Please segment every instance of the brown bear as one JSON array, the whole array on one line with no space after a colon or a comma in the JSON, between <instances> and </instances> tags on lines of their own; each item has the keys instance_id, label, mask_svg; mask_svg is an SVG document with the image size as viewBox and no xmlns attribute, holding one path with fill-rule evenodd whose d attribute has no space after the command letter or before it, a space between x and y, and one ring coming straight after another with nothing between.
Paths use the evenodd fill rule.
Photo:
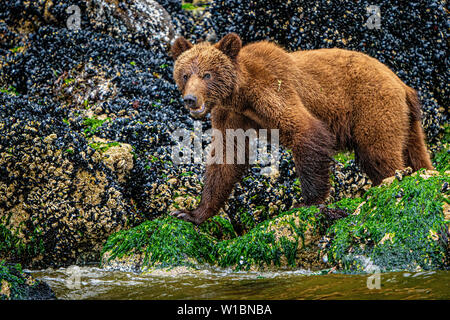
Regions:
<instances>
[{"instance_id":1,"label":"brown bear","mask_svg":"<svg viewBox=\"0 0 450 320\"><path fill-rule=\"evenodd\" d=\"M303 201L305 205L319 204L327 198L330 189L329 170L333 153L338 150L353 150L361 167L377 186L384 178L394 175L395 170L409 166L416 170L422 168L433 169L426 149L421 122L421 109L416 91L406 85L388 68L377 60L362 53L335 48L301 51L289 53L275 44L264 41L249 44L243 47L238 35L231 32L214 45L204 41L194 45L182 37L177 39L170 50L175 60L174 78L193 117L202 118L210 111L212 126L225 134L225 129L279 129L280 144L292 150L296 169L301 185ZM228 198L234 185L243 176L247 164L230 164L207 164L203 194L198 208L192 211L178 211L171 213L176 217L199 224L217 213Z\"/></svg>"}]
</instances>

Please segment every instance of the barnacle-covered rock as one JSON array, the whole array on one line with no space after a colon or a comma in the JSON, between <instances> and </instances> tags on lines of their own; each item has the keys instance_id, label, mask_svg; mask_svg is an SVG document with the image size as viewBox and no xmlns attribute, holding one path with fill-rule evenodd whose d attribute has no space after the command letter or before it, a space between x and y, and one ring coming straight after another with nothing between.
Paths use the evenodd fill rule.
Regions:
<instances>
[{"instance_id":1,"label":"barnacle-covered rock","mask_svg":"<svg viewBox=\"0 0 450 320\"><path fill-rule=\"evenodd\" d=\"M116 174L118 182L123 183L125 182L133 167L133 161L132 146L128 144L105 140L100 138L95 137L90 141L92 141L89 146L100 152L102 161L110 170Z\"/></svg>"},{"instance_id":2,"label":"barnacle-covered rock","mask_svg":"<svg viewBox=\"0 0 450 320\"><path fill-rule=\"evenodd\" d=\"M136 220L136 216L104 162L97 158L98 152L91 148L83 136L70 130L60 117L54 118L58 113L51 104L39 106L39 110L34 110L37 106L21 98L0 94L0 231L0 257L13 261L18 261L28 266L66 265L78 261L95 261L98 257L104 241L112 233L131 224Z\"/></svg>"}]
</instances>

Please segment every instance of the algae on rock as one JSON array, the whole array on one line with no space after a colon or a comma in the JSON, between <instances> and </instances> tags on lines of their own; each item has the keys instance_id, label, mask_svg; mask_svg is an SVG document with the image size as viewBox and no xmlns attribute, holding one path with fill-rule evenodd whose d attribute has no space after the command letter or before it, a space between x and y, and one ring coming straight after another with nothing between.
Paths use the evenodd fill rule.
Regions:
<instances>
[{"instance_id":1,"label":"algae on rock","mask_svg":"<svg viewBox=\"0 0 450 320\"><path fill-rule=\"evenodd\" d=\"M25 300L36 299L40 300L47 299L55 299L55 295L47 284L39 280L37 280L22 271L22 268L19 264L15 265L7 265L4 261L0 260L0 300Z\"/></svg>"},{"instance_id":2,"label":"algae on rock","mask_svg":"<svg viewBox=\"0 0 450 320\"><path fill-rule=\"evenodd\" d=\"M365 266L369 263L378 266L381 271L430 269L441 269L448 265L448 235L447 222L443 210L443 204L449 202L448 196L449 190L442 187L450 181L450 176L444 173L437 175L426 174L422 171L414 175L402 178L402 181L394 180L391 185L385 185L370 189L364 198L365 202L358 208L358 212L339 221L331 227L329 232L332 239L329 255L332 261L346 271L364 271Z\"/></svg>"},{"instance_id":3,"label":"algae on rock","mask_svg":"<svg viewBox=\"0 0 450 320\"><path fill-rule=\"evenodd\" d=\"M195 228L193 224L169 216L164 218L147 221L136 227L129 230L122 230L110 236L103 250L103 265L108 268L113 269L125 269L136 271L144 271L148 269L170 267L183 266L192 267L199 264L209 263L213 263L215 259L215 254L214 239L206 234L199 233ZM131 268L126 267L131 262L134 266Z\"/></svg>"},{"instance_id":4,"label":"algae on rock","mask_svg":"<svg viewBox=\"0 0 450 320\"><path fill-rule=\"evenodd\" d=\"M324 267L319 256L318 241L320 237L319 230L321 223L321 217L319 213L319 209L314 207L296 209L279 215L275 218L261 223L244 235L234 239L217 243L218 259L217 264L222 267L232 267L236 270L262 269L278 267L285 268L313 268Z\"/></svg>"}]
</instances>

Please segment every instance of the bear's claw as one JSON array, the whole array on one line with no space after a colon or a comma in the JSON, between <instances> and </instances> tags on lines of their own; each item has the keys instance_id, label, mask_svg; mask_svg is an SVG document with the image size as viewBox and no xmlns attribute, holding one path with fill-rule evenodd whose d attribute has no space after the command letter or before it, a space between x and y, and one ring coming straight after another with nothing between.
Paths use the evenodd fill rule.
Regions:
<instances>
[{"instance_id":1,"label":"bear's claw","mask_svg":"<svg viewBox=\"0 0 450 320\"><path fill-rule=\"evenodd\" d=\"M175 211L171 213L170 214L170 215L182 220L193 223L197 225L199 224L198 220L191 212L185 211Z\"/></svg>"}]
</instances>

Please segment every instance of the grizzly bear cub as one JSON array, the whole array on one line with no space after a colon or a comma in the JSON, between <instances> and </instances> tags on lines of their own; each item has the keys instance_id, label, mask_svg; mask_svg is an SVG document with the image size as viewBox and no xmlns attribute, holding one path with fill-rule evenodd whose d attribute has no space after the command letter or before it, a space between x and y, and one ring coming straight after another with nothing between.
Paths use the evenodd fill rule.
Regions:
<instances>
[{"instance_id":1,"label":"grizzly bear cub","mask_svg":"<svg viewBox=\"0 0 450 320\"><path fill-rule=\"evenodd\" d=\"M395 170L410 166L415 170L432 167L426 148L420 120L421 114L419 101L415 90L407 86L390 70L377 60L362 53L334 48L294 52L289 53L272 43L265 41L249 44L243 47L238 35L231 32L215 44L204 42L193 45L182 37L177 39L171 49L175 62L174 77L192 117L202 118L210 111L212 127L219 130L225 135L226 129L278 129L280 144L292 150L296 169L301 185L303 201L305 205L319 204L327 198L330 189L329 172L331 157L336 150L354 150L357 161L376 186L385 178L394 175ZM234 185L242 176L247 168L247 164L230 164L223 160L223 164L215 163L206 166L204 189L199 207L192 211L178 211L171 213L176 217L198 224L218 213L228 198Z\"/></svg>"}]
</instances>

